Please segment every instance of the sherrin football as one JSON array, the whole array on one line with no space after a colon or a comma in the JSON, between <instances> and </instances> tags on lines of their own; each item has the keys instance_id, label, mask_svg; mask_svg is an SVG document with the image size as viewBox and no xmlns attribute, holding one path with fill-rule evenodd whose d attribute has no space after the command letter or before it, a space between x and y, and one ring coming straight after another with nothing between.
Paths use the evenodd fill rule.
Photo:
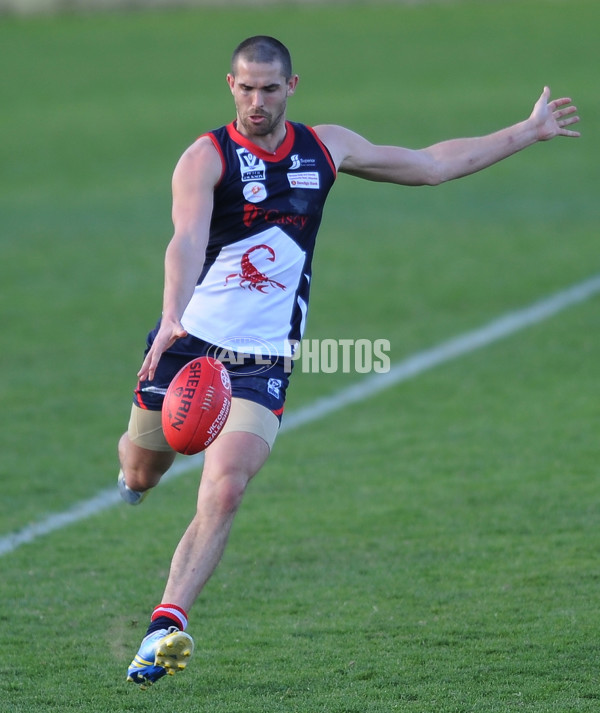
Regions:
<instances>
[{"instance_id":1,"label":"sherrin football","mask_svg":"<svg viewBox=\"0 0 600 713\"><path fill-rule=\"evenodd\" d=\"M211 357L204 356L194 359L183 367L175 376L167 389L162 408L162 426L168 444L176 451L183 454L190 455L201 452L212 443L223 427L228 417L231 405L231 383L227 371L221 362Z\"/></svg>"}]
</instances>

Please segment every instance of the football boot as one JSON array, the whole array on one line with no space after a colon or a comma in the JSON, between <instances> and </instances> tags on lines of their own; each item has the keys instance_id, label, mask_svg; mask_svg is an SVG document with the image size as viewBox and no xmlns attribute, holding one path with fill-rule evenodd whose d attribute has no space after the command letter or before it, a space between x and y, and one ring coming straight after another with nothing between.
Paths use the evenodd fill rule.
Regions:
<instances>
[{"instance_id":1,"label":"football boot","mask_svg":"<svg viewBox=\"0 0 600 713\"><path fill-rule=\"evenodd\" d=\"M118 488L121 498L127 503L131 505L139 505L145 498L149 491L140 492L132 489L127 486L122 470L120 470L118 477Z\"/></svg>"},{"instance_id":2,"label":"football boot","mask_svg":"<svg viewBox=\"0 0 600 713\"><path fill-rule=\"evenodd\" d=\"M194 643L192 637L175 627L169 627L169 629L160 629L148 635L144 638L136 655L128 669L127 681L139 684L141 689L145 689L166 675L172 675L185 669L194 649Z\"/></svg>"}]
</instances>

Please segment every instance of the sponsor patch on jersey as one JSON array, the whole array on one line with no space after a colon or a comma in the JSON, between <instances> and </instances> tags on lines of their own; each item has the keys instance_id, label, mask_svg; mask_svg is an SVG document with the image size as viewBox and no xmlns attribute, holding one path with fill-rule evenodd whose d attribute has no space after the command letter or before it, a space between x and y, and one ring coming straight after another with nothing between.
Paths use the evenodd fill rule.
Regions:
<instances>
[{"instance_id":1,"label":"sponsor patch on jersey","mask_svg":"<svg viewBox=\"0 0 600 713\"><path fill-rule=\"evenodd\" d=\"M320 176L318 171L306 171L302 172L287 173L288 180L291 188L318 189L320 188Z\"/></svg>"},{"instance_id":2,"label":"sponsor patch on jersey","mask_svg":"<svg viewBox=\"0 0 600 713\"><path fill-rule=\"evenodd\" d=\"M243 194L246 200L251 203L259 203L267 198L267 193L265 185L261 183L255 182L250 182L245 185L243 189Z\"/></svg>"},{"instance_id":3,"label":"sponsor patch on jersey","mask_svg":"<svg viewBox=\"0 0 600 713\"><path fill-rule=\"evenodd\" d=\"M257 181L264 181L266 178L266 167L264 161L253 154L245 148L240 148L235 151L237 152L240 164L241 178L242 182Z\"/></svg>"},{"instance_id":4,"label":"sponsor patch on jersey","mask_svg":"<svg viewBox=\"0 0 600 713\"><path fill-rule=\"evenodd\" d=\"M305 166L315 166L316 162L316 158L300 158L299 154L295 154L290 157L293 164L290 166L290 170L296 170Z\"/></svg>"}]
</instances>

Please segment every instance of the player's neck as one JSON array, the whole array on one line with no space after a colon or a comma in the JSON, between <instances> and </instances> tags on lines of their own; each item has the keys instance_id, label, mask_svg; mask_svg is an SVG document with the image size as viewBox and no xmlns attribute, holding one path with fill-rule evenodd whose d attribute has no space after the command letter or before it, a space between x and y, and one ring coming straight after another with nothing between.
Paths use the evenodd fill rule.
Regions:
<instances>
[{"instance_id":1,"label":"player's neck","mask_svg":"<svg viewBox=\"0 0 600 713\"><path fill-rule=\"evenodd\" d=\"M275 154L277 150L283 143L287 134L287 128L285 119L271 132L264 135L256 135L252 133L247 133L239 119L236 123L236 130L250 142L254 144L265 152Z\"/></svg>"}]
</instances>

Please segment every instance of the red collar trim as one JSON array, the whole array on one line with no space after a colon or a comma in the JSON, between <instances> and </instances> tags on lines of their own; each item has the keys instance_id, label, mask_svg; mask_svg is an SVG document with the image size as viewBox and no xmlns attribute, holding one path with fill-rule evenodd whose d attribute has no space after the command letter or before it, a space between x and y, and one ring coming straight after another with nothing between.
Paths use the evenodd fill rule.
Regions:
<instances>
[{"instance_id":1,"label":"red collar trim","mask_svg":"<svg viewBox=\"0 0 600 713\"><path fill-rule=\"evenodd\" d=\"M286 120L286 135L283 142L274 153L269 152L250 141L249 139L237 131L234 121L226 126L227 131L231 139L248 150L254 155L263 160L271 162L280 161L288 155L292 148L295 138L295 133L293 125Z\"/></svg>"}]
</instances>

